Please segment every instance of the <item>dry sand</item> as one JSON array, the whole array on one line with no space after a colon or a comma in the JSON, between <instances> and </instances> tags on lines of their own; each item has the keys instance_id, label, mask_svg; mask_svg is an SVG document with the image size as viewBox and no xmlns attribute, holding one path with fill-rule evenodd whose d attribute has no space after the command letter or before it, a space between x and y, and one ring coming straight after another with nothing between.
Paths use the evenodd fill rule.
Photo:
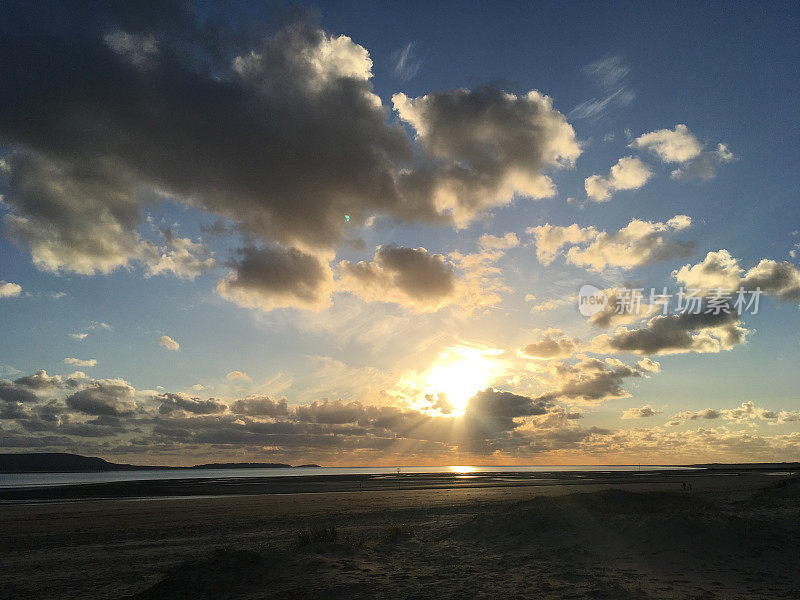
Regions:
<instances>
[{"instance_id":1,"label":"dry sand","mask_svg":"<svg viewBox=\"0 0 800 600\"><path fill-rule=\"evenodd\" d=\"M464 487L395 490L390 487L363 491L141 500L93 501L0 505L0 598L436 598L504 598L711 599L800 598L800 485L795 478L742 473L692 475L693 492L683 492L682 477L629 474L601 482L537 481L535 485Z\"/></svg>"}]
</instances>

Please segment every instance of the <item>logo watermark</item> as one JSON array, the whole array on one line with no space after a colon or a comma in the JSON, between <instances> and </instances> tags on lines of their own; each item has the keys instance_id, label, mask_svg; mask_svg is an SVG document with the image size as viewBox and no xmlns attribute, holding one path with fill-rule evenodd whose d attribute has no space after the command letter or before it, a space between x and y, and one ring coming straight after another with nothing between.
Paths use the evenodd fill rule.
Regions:
<instances>
[{"instance_id":1,"label":"logo watermark","mask_svg":"<svg viewBox=\"0 0 800 600\"><path fill-rule=\"evenodd\" d=\"M751 290L741 287L737 290L725 288L704 289L679 287L676 292L671 294L666 286L660 290L656 288L614 288L604 290L590 284L585 284L578 290L578 310L583 315L589 317L610 307L615 314L624 315L682 314L705 314L716 315L736 313L740 316L746 313L754 315L759 312L759 302L762 291L760 287Z\"/></svg>"},{"instance_id":2,"label":"logo watermark","mask_svg":"<svg viewBox=\"0 0 800 600\"><path fill-rule=\"evenodd\" d=\"M608 304L609 299L606 293L602 290L590 284L586 284L579 289L578 296L578 307L581 314L588 317L593 315L603 310Z\"/></svg>"}]
</instances>

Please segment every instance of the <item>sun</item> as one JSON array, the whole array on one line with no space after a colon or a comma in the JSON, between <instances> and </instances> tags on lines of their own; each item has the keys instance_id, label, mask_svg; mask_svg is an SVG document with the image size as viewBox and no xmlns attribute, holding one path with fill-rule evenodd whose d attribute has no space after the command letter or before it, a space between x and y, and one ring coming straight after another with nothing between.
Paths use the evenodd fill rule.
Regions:
<instances>
[{"instance_id":1,"label":"sun","mask_svg":"<svg viewBox=\"0 0 800 600\"><path fill-rule=\"evenodd\" d=\"M495 367L492 359L480 350L469 348L450 348L440 356L440 362L432 366L427 374L425 387L432 393L444 398L453 408L451 414L459 416L464 414L469 399L479 391L487 386L495 374Z\"/></svg>"}]
</instances>

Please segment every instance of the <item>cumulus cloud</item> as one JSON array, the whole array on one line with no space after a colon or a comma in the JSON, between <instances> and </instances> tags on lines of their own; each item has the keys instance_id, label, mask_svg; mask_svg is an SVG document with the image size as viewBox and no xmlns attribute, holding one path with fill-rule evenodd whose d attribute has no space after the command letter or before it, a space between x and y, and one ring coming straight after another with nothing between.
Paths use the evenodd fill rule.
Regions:
<instances>
[{"instance_id":1,"label":"cumulus cloud","mask_svg":"<svg viewBox=\"0 0 800 600\"><path fill-rule=\"evenodd\" d=\"M400 173L399 183L411 205L419 204L424 197L432 201L437 213L449 215L456 224L464 225L485 209L509 203L515 195L536 198L553 197L556 188L542 170L573 165L581 151L573 129L562 114L553 108L551 99L535 91L519 96L488 87L482 87L475 90L458 89L447 92L436 92L412 99L401 93L393 96L393 105L400 118L414 128L417 140L430 158L428 164L418 170Z\"/></svg>"},{"instance_id":2,"label":"cumulus cloud","mask_svg":"<svg viewBox=\"0 0 800 600\"><path fill-rule=\"evenodd\" d=\"M512 232L509 232L502 236L496 236L489 234L482 235L478 240L479 245L485 248L505 250L515 247L519 245L519 240L516 234Z\"/></svg>"},{"instance_id":3,"label":"cumulus cloud","mask_svg":"<svg viewBox=\"0 0 800 600\"><path fill-rule=\"evenodd\" d=\"M278 401L272 399L266 396L249 396L245 398L237 400L231 405L231 411L236 414L257 417L276 417L288 415L287 403L285 398Z\"/></svg>"},{"instance_id":4,"label":"cumulus cloud","mask_svg":"<svg viewBox=\"0 0 800 600\"><path fill-rule=\"evenodd\" d=\"M562 246L580 244L593 240L597 237L598 231L592 226L582 228L575 223L565 227L546 224L541 226L527 228L527 233L534 236L537 256L538 260L545 265L552 263Z\"/></svg>"},{"instance_id":5,"label":"cumulus cloud","mask_svg":"<svg viewBox=\"0 0 800 600\"><path fill-rule=\"evenodd\" d=\"M658 362L653 360L648 357L646 357L637 362L638 367L644 371L655 373L660 372L661 368L661 364Z\"/></svg>"},{"instance_id":6,"label":"cumulus cloud","mask_svg":"<svg viewBox=\"0 0 800 600\"><path fill-rule=\"evenodd\" d=\"M625 378L638 378L642 376L641 370L630 366L617 359L609 358L603 360L584 356L577 362L573 363L554 361L547 368L546 383L554 389L537 397L541 401L550 401L561 400L577 404L596 405L606 400L626 398L631 394L622 388Z\"/></svg>"},{"instance_id":7,"label":"cumulus cloud","mask_svg":"<svg viewBox=\"0 0 800 600\"><path fill-rule=\"evenodd\" d=\"M649 405L641 406L643 407L626 409L622 414L621 418L625 420L647 418L655 416L662 413L662 411L655 410Z\"/></svg>"},{"instance_id":8,"label":"cumulus cloud","mask_svg":"<svg viewBox=\"0 0 800 600\"><path fill-rule=\"evenodd\" d=\"M296 249L275 246L263 248L249 247L240 248L238 252L239 258L230 264L234 269L225 277L218 281L216 289L220 296L241 306L269 311L278 308L294 307L312 310L320 310L329 306L331 293L333 289L333 277L329 266L317 256Z\"/></svg>"},{"instance_id":9,"label":"cumulus cloud","mask_svg":"<svg viewBox=\"0 0 800 600\"><path fill-rule=\"evenodd\" d=\"M684 265L672 273L675 279L689 288L699 290L703 294L707 294L712 290L726 290L736 292L740 289L750 292L760 289L762 293L800 304L800 269L792 263L785 261L780 262L764 258L754 267L746 271L734 257L725 249L715 252L709 252L701 262L693 265Z\"/></svg>"},{"instance_id":10,"label":"cumulus cloud","mask_svg":"<svg viewBox=\"0 0 800 600\"><path fill-rule=\"evenodd\" d=\"M729 150L726 145L720 143L715 150L703 152L699 157L674 170L670 174L671 178L679 181L706 180L713 178L716 174L717 170L720 165L734 161L736 158Z\"/></svg>"},{"instance_id":11,"label":"cumulus cloud","mask_svg":"<svg viewBox=\"0 0 800 600\"><path fill-rule=\"evenodd\" d=\"M133 414L134 406L134 388L121 379L105 379L103 380L94 380L86 387L68 396L65 401L68 407L81 413L94 416L128 416Z\"/></svg>"},{"instance_id":12,"label":"cumulus cloud","mask_svg":"<svg viewBox=\"0 0 800 600\"><path fill-rule=\"evenodd\" d=\"M176 237L161 246L139 236L143 205L167 199L228 219L234 230L255 241L243 261L267 243L309 252L329 251L352 238L354 228L379 218L463 225L490 208L509 203L514 195L537 198L553 196L554 186L544 171L571 165L581 152L572 128L548 98L535 91L519 96L488 88L435 92L415 99L397 94L392 103L401 121L415 129L417 146L372 90L372 60L367 50L346 36L328 34L307 20L294 23L269 37L255 35L250 26L224 37L198 20L188 6L151 7L137 12L92 6L81 11L83 36L69 38L39 14L25 20L24 31L5 40L0 58L8 67L0 78L5 108L0 117L0 140L11 149L2 173L6 231L29 248L34 262L41 270L105 274L138 260L149 275L170 273L187 279L212 266L214 258L194 241ZM298 276L304 293L292 286L280 290L246 281L239 285L236 272L222 281L221 294L250 306L322 305L317 268L314 275ZM412 66L410 45L402 67ZM41 89L60 91L42 96Z\"/></svg>"},{"instance_id":13,"label":"cumulus cloud","mask_svg":"<svg viewBox=\"0 0 800 600\"><path fill-rule=\"evenodd\" d=\"M521 355L528 358L541 359L546 359L565 358L573 355L583 349L583 345L578 339L565 336L563 332L556 329L551 328L542 332L540 340L527 345L520 350Z\"/></svg>"},{"instance_id":14,"label":"cumulus cloud","mask_svg":"<svg viewBox=\"0 0 800 600\"><path fill-rule=\"evenodd\" d=\"M692 220L686 215L677 215L665 223L643 221L635 219L616 233L599 232L590 245L584 248L574 246L567 251L567 262L601 272L606 267L618 267L626 270L637 266L690 255L694 247L693 243L666 240L665 235L688 228Z\"/></svg>"},{"instance_id":15,"label":"cumulus cloud","mask_svg":"<svg viewBox=\"0 0 800 600\"><path fill-rule=\"evenodd\" d=\"M188 238L177 237L169 230L164 233L165 241L165 246L161 247L151 244L145 246L145 277L167 274L171 274L180 278L193 280L199 275L213 268L216 264L213 254L203 243L193 241Z\"/></svg>"},{"instance_id":16,"label":"cumulus cloud","mask_svg":"<svg viewBox=\"0 0 800 600\"><path fill-rule=\"evenodd\" d=\"M631 143L631 147L648 150L656 154L663 162L674 163L683 163L697 157L702 152L702 146L695 136L688 129L685 124L677 124L673 130L663 129L644 134L638 137Z\"/></svg>"},{"instance_id":17,"label":"cumulus cloud","mask_svg":"<svg viewBox=\"0 0 800 600\"><path fill-rule=\"evenodd\" d=\"M97 359L81 359L69 357L64 359L64 363L75 366L80 367L92 367L97 365Z\"/></svg>"},{"instance_id":18,"label":"cumulus cloud","mask_svg":"<svg viewBox=\"0 0 800 600\"><path fill-rule=\"evenodd\" d=\"M171 351L180 351L180 344L169 336L165 335L159 338L159 345L164 348Z\"/></svg>"},{"instance_id":19,"label":"cumulus cloud","mask_svg":"<svg viewBox=\"0 0 800 600\"><path fill-rule=\"evenodd\" d=\"M34 390L46 390L60 387L63 381L60 375L49 376L45 370L40 370L31 375L24 376L14 380L15 384L24 386Z\"/></svg>"},{"instance_id":20,"label":"cumulus cloud","mask_svg":"<svg viewBox=\"0 0 800 600\"><path fill-rule=\"evenodd\" d=\"M709 408L697 411L682 411L673 415L670 424L676 425L683 421L690 420L706 419L711 420L721 418L721 413L720 411Z\"/></svg>"},{"instance_id":21,"label":"cumulus cloud","mask_svg":"<svg viewBox=\"0 0 800 600\"><path fill-rule=\"evenodd\" d=\"M34 391L33 391L23 384L16 383L6 379L0 380L0 399L7 403L12 404L31 402L36 402L38 398Z\"/></svg>"},{"instance_id":22,"label":"cumulus cloud","mask_svg":"<svg viewBox=\"0 0 800 600\"><path fill-rule=\"evenodd\" d=\"M698 353L715 353L725 350L729 350L745 342L748 331L742 325L736 312L732 311L717 314L703 312L696 314L689 312L656 316L650 319L645 326L637 329L619 328L611 335L604 334L594 338L590 344L593 351L601 353L626 353L646 355L661 355L693 352Z\"/></svg>"},{"instance_id":23,"label":"cumulus cloud","mask_svg":"<svg viewBox=\"0 0 800 600\"><path fill-rule=\"evenodd\" d=\"M22 287L18 284L4 281L0 280L0 298L16 297L22 294Z\"/></svg>"},{"instance_id":24,"label":"cumulus cloud","mask_svg":"<svg viewBox=\"0 0 800 600\"><path fill-rule=\"evenodd\" d=\"M734 156L725 144L719 143L715 150L704 151L703 146L685 124L677 124L673 130L665 129L655 131L644 134L635 139L629 146L650 151L657 155L664 163L679 163L680 167L672 171L671 178L680 180L701 179L708 179L715 176L717 167L722 164L735 160Z\"/></svg>"},{"instance_id":25,"label":"cumulus cloud","mask_svg":"<svg viewBox=\"0 0 800 600\"><path fill-rule=\"evenodd\" d=\"M588 197L597 202L607 202L615 192L625 190L633 190L641 188L653 175L652 170L638 158L627 156L619 159L617 163L612 166L608 176L593 175L585 179L585 190Z\"/></svg>"},{"instance_id":26,"label":"cumulus cloud","mask_svg":"<svg viewBox=\"0 0 800 600\"><path fill-rule=\"evenodd\" d=\"M800 413L784 410L778 411L766 409L755 405L754 401L747 401L731 409L715 409L709 408L696 411L682 411L675 414L669 424L675 426L689 420L708 419L722 419L739 423L745 423L760 420L766 421L772 424L781 424L800 420Z\"/></svg>"},{"instance_id":27,"label":"cumulus cloud","mask_svg":"<svg viewBox=\"0 0 800 600\"><path fill-rule=\"evenodd\" d=\"M551 400L546 398L535 399L505 391L500 391L488 388L479 392L469 400L465 415L469 418L481 421L485 424L490 423L492 428L507 431L514 429L517 424L514 420L523 417L546 414L552 405Z\"/></svg>"},{"instance_id":28,"label":"cumulus cloud","mask_svg":"<svg viewBox=\"0 0 800 600\"><path fill-rule=\"evenodd\" d=\"M553 362L544 377L557 390L537 397L491 388L476 391L462 416L434 414L406 406L386 406L339 400L324 400L296 406L265 396L249 396L231 401L167 392L159 394L134 390L127 382L117 379L96 380L85 377L51 376L42 371L0 384L0 446L95 453L138 454L145 448L171 456L237 456L244 452L264 452L267 445L270 456L305 460L310 456L329 457L345 452L377 459L412 455L423 457L493 455L526 456L545 454L553 456L620 455L624 454L657 456L672 449L696 453L695 461L726 451L726 457L748 449L752 455L762 452L781 455L800 449L798 434L758 436L752 426L747 433L724 429L669 432L658 428L618 431L578 425L582 415L553 402L559 394L565 402L591 404L617 397L628 397L620 382L641 371L613 359L602 361L584 358L575 363ZM720 417L733 424L796 422L800 416L792 411L768 411L746 402L736 408L719 411ZM641 417L649 413L646 406L635 410Z\"/></svg>"},{"instance_id":29,"label":"cumulus cloud","mask_svg":"<svg viewBox=\"0 0 800 600\"><path fill-rule=\"evenodd\" d=\"M211 398L204 400L184 394L178 393L166 393L159 395L156 399L160 402L159 413L164 414L170 414L176 411L183 411L187 413L202 415L209 414L214 414L223 412L227 409L227 405L215 398Z\"/></svg>"},{"instance_id":30,"label":"cumulus cloud","mask_svg":"<svg viewBox=\"0 0 800 600\"><path fill-rule=\"evenodd\" d=\"M569 246L566 256L569 263L597 271L612 267L624 269L690 255L694 247L694 243L669 240L668 235L687 229L691 224L691 219L684 215L678 215L665 222L651 222L634 219L626 226L615 232L598 231L593 227L580 228L576 223L567 227L553 226L548 224L527 229L535 238L537 257L543 264L550 264L559 253L562 247Z\"/></svg>"},{"instance_id":31,"label":"cumulus cloud","mask_svg":"<svg viewBox=\"0 0 800 600\"><path fill-rule=\"evenodd\" d=\"M457 300L458 282L453 266L442 255L429 253L425 248L409 248L394 246L380 246L371 262L362 261L357 263L343 261L338 265L340 289L347 291L367 301L394 302L421 312L435 311Z\"/></svg>"}]
</instances>

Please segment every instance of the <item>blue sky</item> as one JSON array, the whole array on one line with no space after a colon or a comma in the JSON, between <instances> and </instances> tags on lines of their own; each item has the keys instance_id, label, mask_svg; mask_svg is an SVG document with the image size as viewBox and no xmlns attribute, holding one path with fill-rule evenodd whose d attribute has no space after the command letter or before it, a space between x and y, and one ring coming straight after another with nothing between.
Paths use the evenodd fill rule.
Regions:
<instances>
[{"instance_id":1,"label":"blue sky","mask_svg":"<svg viewBox=\"0 0 800 600\"><path fill-rule=\"evenodd\" d=\"M800 217L798 205L798 9L791 3L668 6L637 3L344 3L306 5L206 4L156 15L125 5L94 15L53 5L24 16L5 6L0 50L17 61L1 81L6 112L0 120L0 218L0 322L6 343L0 349L0 444L12 451L47 448L177 464L242 456L344 464L416 462L677 462L788 458L800 448L796 367L800 356ZM692 325L678 314L588 320L576 310L577 288L715 287L720 281L763 291L759 314ZM61 69L42 67L50 52L58 53ZM25 378L44 369L47 385Z\"/></svg>"}]
</instances>

